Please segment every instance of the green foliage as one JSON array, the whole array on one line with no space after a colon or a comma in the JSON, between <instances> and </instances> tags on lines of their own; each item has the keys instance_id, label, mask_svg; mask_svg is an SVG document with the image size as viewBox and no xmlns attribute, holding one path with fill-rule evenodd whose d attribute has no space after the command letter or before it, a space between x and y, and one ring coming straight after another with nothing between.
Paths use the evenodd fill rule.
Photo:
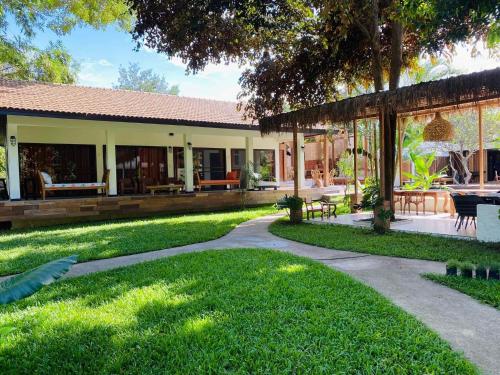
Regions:
<instances>
[{"instance_id":1,"label":"green foliage","mask_svg":"<svg viewBox=\"0 0 500 375\"><path fill-rule=\"evenodd\" d=\"M46 48L39 48L34 45L33 40L37 33L49 29L60 35L68 34L76 27L86 24L98 29L114 23L123 29L128 30L131 26L131 16L125 0L73 0L69 2L50 0L46 1L30 0L5 0L0 3L0 76L13 79L34 80L62 83L73 83L76 79L78 67L60 42L50 41ZM16 28L11 28L8 23L13 20Z\"/></svg>"},{"instance_id":2,"label":"green foliage","mask_svg":"<svg viewBox=\"0 0 500 375\"><path fill-rule=\"evenodd\" d=\"M452 268L459 269L461 262L455 259L451 259L447 261L446 265L448 268Z\"/></svg>"},{"instance_id":3,"label":"green foliage","mask_svg":"<svg viewBox=\"0 0 500 375\"><path fill-rule=\"evenodd\" d=\"M285 196L281 198L276 202L275 207L278 209L301 210L303 206L303 202L302 198L298 197L285 195Z\"/></svg>"},{"instance_id":4,"label":"green foliage","mask_svg":"<svg viewBox=\"0 0 500 375\"><path fill-rule=\"evenodd\" d=\"M270 232L281 237L309 244L333 249L380 255L393 256L407 258L432 260L437 261L447 261L452 258L460 261L483 262L493 263L500 260L500 253L498 244L492 244L469 240L464 240L426 235L421 233L417 234L392 231L383 236L376 235L373 230L362 228L338 225L319 225L306 223L296 226L289 226L285 220L279 220L271 225Z\"/></svg>"},{"instance_id":5,"label":"green foliage","mask_svg":"<svg viewBox=\"0 0 500 375\"><path fill-rule=\"evenodd\" d=\"M461 354L454 352L436 333L370 288L346 275L314 261L280 252L260 249L233 249L186 254L59 282L23 301L0 308L0 324L16 325L17 329L0 341L0 374L36 373L53 374L83 373L90 374L241 373L270 374L287 373L372 374L437 374L441 373L476 374L477 370Z\"/></svg>"},{"instance_id":6,"label":"green foliage","mask_svg":"<svg viewBox=\"0 0 500 375\"><path fill-rule=\"evenodd\" d=\"M451 276L447 276L435 274L425 274L423 277L459 291L472 297L483 303L490 305L500 310L500 281L491 280L464 278Z\"/></svg>"},{"instance_id":7,"label":"green foliage","mask_svg":"<svg viewBox=\"0 0 500 375\"><path fill-rule=\"evenodd\" d=\"M0 304L7 304L14 301L17 301L31 295L41 289L42 287L51 283L58 279L70 269L73 264L77 262L78 255L73 255L66 258L59 259L40 266L34 269L12 277L6 280L0 282Z\"/></svg>"},{"instance_id":8,"label":"green foliage","mask_svg":"<svg viewBox=\"0 0 500 375\"><path fill-rule=\"evenodd\" d=\"M1 146L0 147L0 178L5 178L6 176L6 156L5 147Z\"/></svg>"},{"instance_id":9,"label":"green foliage","mask_svg":"<svg viewBox=\"0 0 500 375\"><path fill-rule=\"evenodd\" d=\"M415 167L415 174L407 172L404 173L406 176L412 179L412 183L405 185L405 188L411 190L418 189L427 190L431 188L435 180L444 172L446 168L444 168L436 173L430 173L430 169L435 159L435 153L427 154L429 155L418 154L414 152L410 152L410 157Z\"/></svg>"},{"instance_id":10,"label":"green foliage","mask_svg":"<svg viewBox=\"0 0 500 375\"><path fill-rule=\"evenodd\" d=\"M70 225L24 230L15 230L7 232L0 232L0 275L22 272L52 260L67 256L74 253L79 255L79 262L97 259L103 259L179 246L206 241L218 238L226 234L242 222L264 215L275 213L275 209L271 205L243 210L171 216L161 216L139 219L118 220L103 222Z\"/></svg>"},{"instance_id":11,"label":"green foliage","mask_svg":"<svg viewBox=\"0 0 500 375\"><path fill-rule=\"evenodd\" d=\"M113 87L119 89L147 92L164 93L172 95L179 95L179 89L178 85L170 86L167 82L164 76L154 73L152 69L147 69L141 70L139 64L131 62L127 68L120 66L118 81Z\"/></svg>"},{"instance_id":12,"label":"green foliage","mask_svg":"<svg viewBox=\"0 0 500 375\"><path fill-rule=\"evenodd\" d=\"M366 178L362 196L361 207L363 209L368 209L372 210L381 203L380 194L380 188L377 180L373 178Z\"/></svg>"},{"instance_id":13,"label":"green foliage","mask_svg":"<svg viewBox=\"0 0 500 375\"><path fill-rule=\"evenodd\" d=\"M338 163L337 161L337 166L339 170L340 176L347 177L350 179L354 179L354 157L353 153L346 151L345 151L340 155Z\"/></svg>"},{"instance_id":14,"label":"green foliage","mask_svg":"<svg viewBox=\"0 0 500 375\"><path fill-rule=\"evenodd\" d=\"M281 113L287 105L293 109L324 103L339 97L341 86L350 88L359 84L367 88L376 84L378 90L382 89L385 77L391 78L390 85L397 85L402 68L411 67L416 59L424 52L438 54L454 43L485 38L496 22L498 11L496 2L489 0L459 1L435 1L413 0L377 2L375 7L372 0L311 2L303 0L285 1L244 1L230 2L167 0L153 1L131 0L130 4L138 18L134 31L135 39L159 52L185 59L189 71L196 72L206 67L209 63L240 62L251 66L243 74L240 81L242 88L241 98L245 98L244 106L248 113L258 118L274 113Z\"/></svg>"}]
</instances>

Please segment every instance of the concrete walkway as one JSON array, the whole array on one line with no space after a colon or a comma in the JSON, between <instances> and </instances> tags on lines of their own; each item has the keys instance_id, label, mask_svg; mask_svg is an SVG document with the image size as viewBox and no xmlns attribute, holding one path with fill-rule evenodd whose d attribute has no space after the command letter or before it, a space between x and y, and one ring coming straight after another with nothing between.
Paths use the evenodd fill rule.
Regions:
<instances>
[{"instance_id":1,"label":"concrete walkway","mask_svg":"<svg viewBox=\"0 0 500 375\"><path fill-rule=\"evenodd\" d=\"M243 223L225 236L219 239L203 243L127 256L78 264L73 267L66 277L73 277L184 253L215 249L246 247L268 248L288 252L320 261L328 266L344 272L372 287L423 322L451 344L454 349L461 352L487 374L500 374L500 312L494 308L484 305L461 293L422 278L420 274L429 272L443 273L444 267L443 263L372 255L334 250L302 244L277 237L268 232L268 225L278 218L275 214Z\"/></svg>"}]
</instances>

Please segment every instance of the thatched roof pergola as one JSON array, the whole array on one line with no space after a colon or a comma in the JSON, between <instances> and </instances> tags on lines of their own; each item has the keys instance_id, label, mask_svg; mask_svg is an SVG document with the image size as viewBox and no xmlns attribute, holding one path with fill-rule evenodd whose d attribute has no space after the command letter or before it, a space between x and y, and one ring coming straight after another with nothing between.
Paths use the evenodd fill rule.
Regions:
<instances>
[{"instance_id":1,"label":"thatched roof pergola","mask_svg":"<svg viewBox=\"0 0 500 375\"><path fill-rule=\"evenodd\" d=\"M362 95L268 117L259 120L260 129L263 134L292 131L295 126L300 130L307 131L321 124L338 123L346 123L356 119L373 118L378 118L381 108L388 111L397 113L401 116L407 116L428 113L437 109L442 110L448 108L459 108L465 105L474 105L481 103L496 101L500 98L500 68L457 76L381 92Z\"/></svg>"}]
</instances>

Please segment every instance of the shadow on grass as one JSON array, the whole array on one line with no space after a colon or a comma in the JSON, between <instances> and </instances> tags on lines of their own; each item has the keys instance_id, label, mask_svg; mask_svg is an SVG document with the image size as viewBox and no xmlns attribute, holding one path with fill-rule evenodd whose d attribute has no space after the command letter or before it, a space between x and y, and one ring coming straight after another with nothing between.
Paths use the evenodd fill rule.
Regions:
<instances>
[{"instance_id":1,"label":"shadow on grass","mask_svg":"<svg viewBox=\"0 0 500 375\"><path fill-rule=\"evenodd\" d=\"M19 303L0 308L0 324L13 324L18 328L0 342L0 357L9 359L0 363L0 373L154 373L247 372L408 373L475 373L470 364L420 323L394 306L374 291L344 275L312 261L275 251L239 249L187 254L60 282Z\"/></svg>"}]
</instances>

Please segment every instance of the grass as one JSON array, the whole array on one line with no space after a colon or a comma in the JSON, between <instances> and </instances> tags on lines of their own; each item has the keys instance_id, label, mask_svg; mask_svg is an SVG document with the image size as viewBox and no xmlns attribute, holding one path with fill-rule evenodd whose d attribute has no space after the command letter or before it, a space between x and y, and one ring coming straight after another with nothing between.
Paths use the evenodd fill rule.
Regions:
<instances>
[{"instance_id":1,"label":"grass","mask_svg":"<svg viewBox=\"0 0 500 375\"><path fill-rule=\"evenodd\" d=\"M0 234L0 275L12 274L27 270L52 260L74 254L79 254L79 262L113 257L156 250L212 240L221 237L233 229L239 224L256 217L276 212L274 208L267 206L244 210L157 217L141 219L123 220L61 226L27 230L6 232Z\"/></svg>"},{"instance_id":2,"label":"grass","mask_svg":"<svg viewBox=\"0 0 500 375\"><path fill-rule=\"evenodd\" d=\"M500 310L500 281L465 278L458 276L450 276L434 274L425 274L423 277L459 291L472 297L483 303L490 305Z\"/></svg>"},{"instance_id":3,"label":"grass","mask_svg":"<svg viewBox=\"0 0 500 375\"><path fill-rule=\"evenodd\" d=\"M216 251L188 254L64 281L52 285L26 300L0 308L0 326L16 326L15 330L0 339L0 374L28 374L83 373L87 374L228 373L271 373L472 374L478 372L472 365L428 328L368 287L319 263L287 254L268 250L245 249Z\"/></svg>"},{"instance_id":4,"label":"grass","mask_svg":"<svg viewBox=\"0 0 500 375\"><path fill-rule=\"evenodd\" d=\"M450 259L456 259L462 261L470 261L476 263L483 262L500 261L500 245L482 243L478 241L456 239L420 234L404 233L395 231L382 235L376 234L373 230L369 229L338 225L327 225L309 224L291 225L283 218L270 225L270 232L278 236L305 243L338 250L344 250L372 254L439 261L446 261Z\"/></svg>"}]
</instances>

